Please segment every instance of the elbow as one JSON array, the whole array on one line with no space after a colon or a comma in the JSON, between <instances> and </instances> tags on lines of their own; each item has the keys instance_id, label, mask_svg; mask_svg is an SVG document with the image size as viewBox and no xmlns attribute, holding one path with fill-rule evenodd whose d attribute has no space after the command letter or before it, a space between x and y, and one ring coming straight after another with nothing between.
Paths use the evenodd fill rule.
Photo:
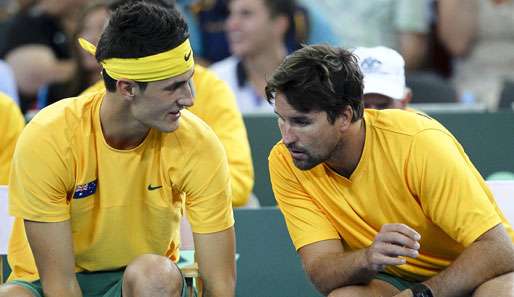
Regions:
<instances>
[{"instance_id":1,"label":"elbow","mask_svg":"<svg viewBox=\"0 0 514 297\"><path fill-rule=\"evenodd\" d=\"M335 288L332 287L328 285L324 278L324 274L322 272L320 267L314 263L306 264L304 262L304 270L311 282L317 290L325 296L328 296Z\"/></svg>"}]
</instances>

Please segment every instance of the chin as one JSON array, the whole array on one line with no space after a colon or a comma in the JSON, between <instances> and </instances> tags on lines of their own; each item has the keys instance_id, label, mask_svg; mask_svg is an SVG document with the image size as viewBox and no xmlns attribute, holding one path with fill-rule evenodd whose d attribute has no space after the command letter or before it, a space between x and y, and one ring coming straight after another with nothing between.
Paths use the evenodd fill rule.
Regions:
<instances>
[{"instance_id":1,"label":"chin","mask_svg":"<svg viewBox=\"0 0 514 297\"><path fill-rule=\"evenodd\" d=\"M295 166L299 169L303 171L306 171L311 169L315 167L321 163L317 162L313 162L309 160L301 161L293 158L293 162Z\"/></svg>"}]
</instances>

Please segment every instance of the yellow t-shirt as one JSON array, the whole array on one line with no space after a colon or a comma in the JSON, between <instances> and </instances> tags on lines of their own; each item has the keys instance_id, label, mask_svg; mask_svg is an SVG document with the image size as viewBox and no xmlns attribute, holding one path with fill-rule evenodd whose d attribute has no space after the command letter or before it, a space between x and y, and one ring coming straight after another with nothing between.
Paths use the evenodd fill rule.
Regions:
<instances>
[{"instance_id":1,"label":"yellow t-shirt","mask_svg":"<svg viewBox=\"0 0 514 297\"><path fill-rule=\"evenodd\" d=\"M392 109L382 111L366 110L364 116L366 131L365 145L358 165L349 179L341 176L322 163L310 170L302 171L296 168L285 145L279 142L272 150L268 159L273 190L279 206L284 215L292 241L297 249L311 243L331 239L343 239L346 248L353 250L369 247L384 223L404 223L421 233L420 254L416 259L407 258L407 264L399 266L390 266L385 269L390 273L411 280L423 280L433 276L451 264L461 252L482 234L502 221L510 236L514 239L514 232L497 205L492 194L456 139L439 123L425 115Z\"/></svg>"},{"instance_id":2,"label":"yellow t-shirt","mask_svg":"<svg viewBox=\"0 0 514 297\"><path fill-rule=\"evenodd\" d=\"M234 222L231 205L230 180L226 158L222 145L209 127L197 117L188 111L183 111L178 129L170 134L151 129L144 141L134 149L118 150L109 146L104 139L99 118L99 109L105 93L96 93L62 100L42 110L27 126L19 139L13 160L13 168L9 190L9 211L16 219L9 245L8 258L13 270L10 279L34 280L39 278L23 227L23 219L44 222L56 222L71 220L74 251L77 271L97 271L114 269L126 266L130 261L141 254L150 253L169 256L172 260L177 260L179 243L179 226L184 206L194 232L201 233L219 232L232 226Z\"/></svg>"},{"instance_id":3,"label":"yellow t-shirt","mask_svg":"<svg viewBox=\"0 0 514 297\"><path fill-rule=\"evenodd\" d=\"M25 124L23 116L20 110L14 101L4 94L0 92L0 185L7 185L9 180L9 173L11 162L17 139Z\"/></svg>"},{"instance_id":4,"label":"yellow t-shirt","mask_svg":"<svg viewBox=\"0 0 514 297\"><path fill-rule=\"evenodd\" d=\"M248 202L254 183L254 175L250 147L245 126L233 93L225 82L221 80L211 71L201 66L196 65L194 74L192 79L194 88L194 105L188 109L200 118L211 127L220 140L224 147L227 154L231 178L232 192L233 195L232 200L234 206L243 206ZM96 92L105 89L103 81L100 81L86 90L83 94Z\"/></svg>"}]
</instances>

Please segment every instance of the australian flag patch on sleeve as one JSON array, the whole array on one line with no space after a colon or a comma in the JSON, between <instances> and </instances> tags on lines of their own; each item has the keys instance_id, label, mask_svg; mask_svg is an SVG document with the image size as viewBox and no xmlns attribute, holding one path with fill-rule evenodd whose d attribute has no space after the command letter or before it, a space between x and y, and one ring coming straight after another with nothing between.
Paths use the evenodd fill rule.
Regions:
<instances>
[{"instance_id":1,"label":"australian flag patch on sleeve","mask_svg":"<svg viewBox=\"0 0 514 297\"><path fill-rule=\"evenodd\" d=\"M89 196L95 193L97 188L97 180L94 180L94 181L81 185L76 186L75 191L73 197L75 199L81 199Z\"/></svg>"}]
</instances>

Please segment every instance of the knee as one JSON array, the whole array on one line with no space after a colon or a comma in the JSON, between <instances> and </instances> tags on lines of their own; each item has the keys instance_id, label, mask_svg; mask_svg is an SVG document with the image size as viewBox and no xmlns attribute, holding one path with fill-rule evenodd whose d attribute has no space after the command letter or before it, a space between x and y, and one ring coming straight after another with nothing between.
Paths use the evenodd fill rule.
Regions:
<instances>
[{"instance_id":1,"label":"knee","mask_svg":"<svg viewBox=\"0 0 514 297\"><path fill-rule=\"evenodd\" d=\"M485 282L476 289L472 297L482 297L497 296L514 297L514 272L513 272L498 276Z\"/></svg>"},{"instance_id":2,"label":"knee","mask_svg":"<svg viewBox=\"0 0 514 297\"><path fill-rule=\"evenodd\" d=\"M35 296L26 289L20 286L7 284L3 284L5 285L0 285L0 297L33 297Z\"/></svg>"},{"instance_id":3,"label":"knee","mask_svg":"<svg viewBox=\"0 0 514 297\"><path fill-rule=\"evenodd\" d=\"M169 292L180 292L182 288L182 275L176 264L172 262L169 258L157 255L147 254L138 257L129 264L126 269L124 275L124 285L132 291L137 292L148 287Z\"/></svg>"}]
</instances>

